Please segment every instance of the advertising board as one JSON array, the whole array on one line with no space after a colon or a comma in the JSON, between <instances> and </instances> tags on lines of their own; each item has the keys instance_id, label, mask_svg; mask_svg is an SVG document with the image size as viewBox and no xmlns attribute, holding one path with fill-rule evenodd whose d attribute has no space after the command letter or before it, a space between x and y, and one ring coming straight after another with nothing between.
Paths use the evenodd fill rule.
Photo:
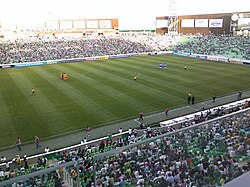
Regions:
<instances>
[{"instance_id":1,"label":"advertising board","mask_svg":"<svg viewBox=\"0 0 250 187\"><path fill-rule=\"evenodd\" d=\"M169 24L169 21L167 20L156 20L156 28L167 28Z\"/></svg>"},{"instance_id":2,"label":"advertising board","mask_svg":"<svg viewBox=\"0 0 250 187\"><path fill-rule=\"evenodd\" d=\"M223 25L223 19L210 19L209 22L209 27L212 28L221 28Z\"/></svg>"},{"instance_id":3,"label":"advertising board","mask_svg":"<svg viewBox=\"0 0 250 187\"><path fill-rule=\"evenodd\" d=\"M194 19L182 19L181 22L181 27L186 28L193 28L194 26Z\"/></svg>"},{"instance_id":4,"label":"advertising board","mask_svg":"<svg viewBox=\"0 0 250 187\"><path fill-rule=\"evenodd\" d=\"M198 28L207 28L208 26L208 19L195 19L195 27Z\"/></svg>"}]
</instances>

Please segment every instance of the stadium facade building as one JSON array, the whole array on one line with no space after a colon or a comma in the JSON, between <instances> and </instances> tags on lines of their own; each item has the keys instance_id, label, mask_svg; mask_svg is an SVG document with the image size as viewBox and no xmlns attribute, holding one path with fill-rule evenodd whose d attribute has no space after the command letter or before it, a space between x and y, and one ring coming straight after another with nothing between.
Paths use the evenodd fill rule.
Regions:
<instances>
[{"instance_id":1,"label":"stadium facade building","mask_svg":"<svg viewBox=\"0 0 250 187\"><path fill-rule=\"evenodd\" d=\"M234 12L232 13L224 13L210 14L188 15L179 15L177 21L173 23L178 25L178 33L183 34L195 34L199 33L204 34L235 34L249 36L250 34L250 12ZM164 16L160 17L156 17L156 33L160 34L164 34L169 32L169 26L171 26L169 20L170 16Z\"/></svg>"},{"instance_id":2,"label":"stadium facade building","mask_svg":"<svg viewBox=\"0 0 250 187\"><path fill-rule=\"evenodd\" d=\"M119 23L118 19L116 18L100 18L95 19L63 19L47 20L43 21L38 24L34 25L28 25L30 26L19 24L21 23L16 23L15 28L5 28L4 26L0 27L0 32L1 38L10 38L8 37L15 38L28 36L51 35L55 36L62 34L72 34L87 35L91 34L102 35L107 33L116 34L118 33Z\"/></svg>"},{"instance_id":3,"label":"stadium facade building","mask_svg":"<svg viewBox=\"0 0 250 187\"><path fill-rule=\"evenodd\" d=\"M79 32L85 34L93 33L102 34L108 32L112 32L110 33L117 32L118 30L118 19L110 19L106 18L108 19L80 19L60 20L51 20L45 21L45 28L48 29L52 29L67 32Z\"/></svg>"}]
</instances>

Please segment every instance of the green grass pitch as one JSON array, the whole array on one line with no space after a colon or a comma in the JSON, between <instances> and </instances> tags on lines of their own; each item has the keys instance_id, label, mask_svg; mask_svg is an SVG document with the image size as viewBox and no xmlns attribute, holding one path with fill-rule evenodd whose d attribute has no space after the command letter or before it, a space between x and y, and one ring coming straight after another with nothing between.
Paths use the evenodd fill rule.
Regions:
<instances>
[{"instance_id":1,"label":"green grass pitch","mask_svg":"<svg viewBox=\"0 0 250 187\"><path fill-rule=\"evenodd\" d=\"M25 142L33 141L35 134L42 138L46 138L55 135L95 126L103 125L137 117L138 112L143 110L145 114L161 112L167 107L172 108L186 105L188 92L192 92L195 96L197 102L205 100L211 99L212 95L223 96L238 92L240 90L245 90L250 88L250 67L248 66L225 63L215 62L198 59L181 57L170 55L158 55L154 56L147 56L84 62L28 67L22 68L0 69L0 126L1 130L0 143L0 147L5 147L13 144L18 136ZM63 82L60 78L60 72L65 72L69 74L69 79ZM166 62L168 65L167 69L158 69L160 62ZM35 88L36 94L31 96L31 88ZM138 78L134 82L134 76ZM188 67L185 72L184 66Z\"/></svg>"}]
</instances>

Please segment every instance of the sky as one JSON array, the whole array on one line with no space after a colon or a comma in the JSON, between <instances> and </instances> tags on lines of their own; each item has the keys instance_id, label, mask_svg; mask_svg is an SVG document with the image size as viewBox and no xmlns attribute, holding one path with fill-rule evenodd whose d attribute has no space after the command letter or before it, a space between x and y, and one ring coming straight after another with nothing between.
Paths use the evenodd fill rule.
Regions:
<instances>
[{"instance_id":1,"label":"sky","mask_svg":"<svg viewBox=\"0 0 250 187\"><path fill-rule=\"evenodd\" d=\"M185 15L209 13L243 12L250 11L250 0L169 0L108 0L45 0L1 0L0 22L5 26L11 27L17 22L28 25L41 22L44 20L59 19L68 19L115 18L119 18L119 29L155 29L155 18L158 16L168 16L170 5L169 1L176 1L175 6L172 5L172 9L176 9L176 13L179 15Z\"/></svg>"}]
</instances>

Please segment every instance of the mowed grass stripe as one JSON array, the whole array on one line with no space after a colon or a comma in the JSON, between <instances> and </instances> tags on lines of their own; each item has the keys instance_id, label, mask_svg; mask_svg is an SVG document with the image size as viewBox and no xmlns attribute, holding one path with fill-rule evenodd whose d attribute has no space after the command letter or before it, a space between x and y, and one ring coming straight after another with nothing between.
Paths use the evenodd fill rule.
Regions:
<instances>
[{"instance_id":1,"label":"mowed grass stripe","mask_svg":"<svg viewBox=\"0 0 250 187\"><path fill-rule=\"evenodd\" d=\"M65 81L65 83L66 83L78 90L85 98L91 100L91 104L90 102L89 104L84 106L85 108L89 108L88 110L92 112L95 116L100 116L98 120L102 120L106 121L108 119L112 120L113 119L117 120L119 118L116 114L111 111L107 110L111 107L109 105L109 108L105 108L105 106L103 106L103 101L110 101L112 97L111 98L108 94L104 97L100 97L100 95L103 95L101 91L103 91L96 88L99 86L94 83L90 83L83 77L78 68L76 69L71 66L68 65L70 64L64 64L60 66L53 66L53 68L60 72L67 72L69 75L69 80Z\"/></svg>"},{"instance_id":2,"label":"mowed grass stripe","mask_svg":"<svg viewBox=\"0 0 250 187\"><path fill-rule=\"evenodd\" d=\"M165 71L166 70L159 70L162 72L166 72L168 80L166 85L168 85L172 83L172 88L177 88L175 89L182 90L184 90L179 87L184 84L184 86L188 87L187 92L191 91L192 92L196 92L196 93L200 99L204 100L204 98L206 98L211 97L212 94L216 93L216 94L221 95L220 91L217 92L218 88L220 89L224 85L220 85L218 81L219 80L225 77L229 75L227 74L233 75L237 76L239 78L237 74L242 74L242 71L239 72L235 75L233 69L230 65L234 66L238 68L238 66L240 70L244 70L247 71L245 67L233 64L222 63L218 62L210 62L210 70L212 67L212 69L208 74L210 75L206 77L202 76L205 74L200 75L200 72L207 72L208 68L204 69L203 65L208 63L202 59L201 62L196 62L200 59L195 59L194 58L195 62L189 60L188 62L193 65L194 64L201 68L189 68L188 71L184 72L184 66L178 65L181 67L177 68L180 72L181 70L180 75L179 75L171 80L171 72L168 71L173 69L170 63L170 67ZM242 89L244 89L236 85L240 85L243 83L239 84L234 82L236 86L235 91ZM218 63L220 68L222 69L214 68ZM120 62L115 63L123 66L124 64L119 61ZM158 61L155 65L155 67L158 67L159 63ZM225 68L225 67L231 71L223 71ZM178 63L174 62L173 64L177 67ZM179 78L182 77L185 72L185 77L181 79ZM122 60L127 62L127 59L120 59ZM193 90L191 85L189 84L194 85L194 89ZM188 83L184 81L189 79ZM245 76L242 81L246 80ZM143 63L147 61L143 59ZM186 93L185 92L184 97L186 97ZM213 76L215 72L216 76ZM109 63L103 63L106 64L111 64ZM113 60L110 61L113 62L115 61ZM202 87L204 89L199 89ZM206 95L206 97L201 96ZM117 67L114 69L117 70ZM176 73L173 75L176 76ZM218 86L216 87L217 84L219 84ZM139 59L138 57L135 59ZM162 78L164 79L164 75ZM183 93L179 93L182 94L183 96ZM125 65L128 66L128 64ZM143 64L142 67L144 67ZM193 75L198 75L196 76Z\"/></svg>"},{"instance_id":3,"label":"mowed grass stripe","mask_svg":"<svg viewBox=\"0 0 250 187\"><path fill-rule=\"evenodd\" d=\"M127 92L133 93L129 95L133 96L139 101L145 102L145 101L154 107L160 103L165 102L166 100L166 96L170 96L165 92L155 88L151 86L153 85L147 86L144 83L143 85L141 81L138 77L138 81L134 81L132 76L131 75L132 73L130 72L126 74L125 75L126 70L122 69L119 69L119 71L115 71L111 70L110 69L107 65L107 61L105 64L99 63L95 66L94 65L95 71L99 70L98 73L106 75L103 77L110 77L109 80L113 79L115 88L120 90L129 93ZM131 95L134 93L138 93L135 95ZM109 84L112 86L113 84Z\"/></svg>"},{"instance_id":4,"label":"mowed grass stripe","mask_svg":"<svg viewBox=\"0 0 250 187\"><path fill-rule=\"evenodd\" d=\"M181 83L183 83L183 85L187 85L185 84L189 82L187 82L185 83L186 80L181 77L176 76L176 74L172 74L168 73L168 69L160 69L159 70L158 65L153 67L154 68L143 68L146 60L141 61L137 59L137 61L135 64L132 60L132 62L129 66L129 68L126 68L127 70L132 71L136 71L140 72L142 77L143 77L147 76L145 80L151 81L150 78L155 79L154 83L158 84L157 87L159 86L162 88L164 88L164 86L168 86L168 83L172 83L171 82L171 76L173 77L172 79L175 80L180 80ZM122 69L126 67L126 63L122 63L124 64L120 64L120 65ZM180 72L178 75L182 73L183 75L183 71L180 71L180 69L177 71ZM167 81L168 81L170 82L166 82ZM193 81L188 81L191 82ZM178 86L180 85L175 85ZM183 87L185 88L186 86ZM122 60L124 60L123 58ZM169 80L170 78L170 81Z\"/></svg>"},{"instance_id":5,"label":"mowed grass stripe","mask_svg":"<svg viewBox=\"0 0 250 187\"><path fill-rule=\"evenodd\" d=\"M237 92L240 90L248 89L249 87L249 78L250 68L247 68L242 65L232 64L230 63L216 62L204 60L198 61L200 59L194 59L194 62L191 61L190 64L192 64L191 71L188 67L188 71L190 71L194 74L200 75L199 77L198 77L200 81L193 85L197 89L206 91L207 93L221 95L227 95L231 93ZM199 73L202 72L202 75ZM228 80L228 83L225 82ZM199 88L204 88L202 89Z\"/></svg>"},{"instance_id":6,"label":"mowed grass stripe","mask_svg":"<svg viewBox=\"0 0 250 187\"><path fill-rule=\"evenodd\" d=\"M64 112L60 110L60 108L56 106L52 99L50 99L48 95L42 91L47 86L43 76L39 76L33 71L35 68L24 68L19 70L22 73L17 81L19 87L23 90L23 94L24 94L26 98L32 106L33 113L32 115L36 114L38 116L36 120L30 122L35 126L41 126L36 131L37 135L44 138L44 137L54 135L57 133L63 132L62 129L67 130L71 129L70 125L67 121L67 119ZM32 86L36 90L36 94L32 96L31 91ZM43 88L38 86L42 84ZM42 67L37 67L38 69Z\"/></svg>"},{"instance_id":7,"label":"mowed grass stripe","mask_svg":"<svg viewBox=\"0 0 250 187\"><path fill-rule=\"evenodd\" d=\"M194 61L190 60L190 58L185 58L184 60L180 60L181 63L185 60L188 61L188 69L184 72L184 67L178 68L179 60L177 64L176 61L172 61L169 63L168 70L172 70L172 64L177 68L182 70L187 76L183 78L189 79L192 84L190 91L198 95L198 98L203 100L208 97L214 94L219 95L225 95L225 91L226 92L230 90L232 91L227 94L239 91L239 90L246 89L249 87L247 83L247 76L239 78L239 76L244 75L249 75L250 68L246 70L246 67L234 64L218 62L214 62L203 60L197 59L193 59ZM232 81L227 84L225 82L228 79ZM225 85L229 85L231 88L228 90ZM173 80L173 82L177 82L178 78ZM231 77L236 77L233 82ZM181 86L181 83L176 84ZM200 96L205 95L205 98ZM184 83L186 81L180 80ZM172 59L171 57L167 59ZM244 85L246 83L242 88L242 84ZM182 75L177 76L181 77ZM203 75L207 74L207 76ZM223 79L223 81L220 80Z\"/></svg>"},{"instance_id":8,"label":"mowed grass stripe","mask_svg":"<svg viewBox=\"0 0 250 187\"><path fill-rule=\"evenodd\" d=\"M146 102L155 107L160 106L165 108L166 106L166 101L170 102L169 101L168 98L174 96L169 94L163 89L162 90L163 85L160 85L160 87L156 87L153 82L153 84L148 85L144 84L144 76L143 72L136 82L136 84L134 83L128 84L128 82L134 82L133 77L135 71L134 69L128 70L127 69L130 65L127 64L125 68L120 68L121 63L122 64L126 64L126 62L120 61L122 62L112 63L115 61L113 60L108 62L103 63L99 63L95 65L91 64L96 69L98 69L109 72L114 75L115 75L115 78L123 77L123 80L126 80L124 81L119 81L120 86L121 86L127 90L129 90L133 89L133 92L137 93L141 93L141 95L137 96L138 101L139 100L143 100L143 102L147 101ZM176 98L169 100L176 104ZM113 65L115 67L112 69ZM109 63L112 62L111 64Z\"/></svg>"},{"instance_id":9,"label":"mowed grass stripe","mask_svg":"<svg viewBox=\"0 0 250 187\"><path fill-rule=\"evenodd\" d=\"M171 78L176 81L179 81L180 85L184 87L186 87L194 83L192 82L198 81L197 77L199 76L195 74L190 71L185 71L181 65L180 63L178 67L176 67L177 72L170 74L167 70L171 68L166 69L162 69L158 68L160 62L158 62L154 68L145 68L144 71L145 75L152 76L161 80L163 79L167 81L170 79L170 83L171 82ZM131 67L139 68L144 66L145 63L151 63L151 60L147 59L141 59L139 57L137 63L132 62ZM160 74L159 75L159 71L163 73ZM163 71L164 72L166 73L164 75Z\"/></svg>"},{"instance_id":10,"label":"mowed grass stripe","mask_svg":"<svg viewBox=\"0 0 250 187\"><path fill-rule=\"evenodd\" d=\"M8 146L14 144L15 140L15 136L16 138L18 135L18 133L14 127L14 124L12 119L13 117L9 107L11 102L13 98L9 97L12 93L9 93L10 90L8 89L9 85L15 84L13 82L13 81L6 71L1 71L0 77L1 76L4 80L0 85L0 107L1 105L0 119L1 139L1 143L0 145L4 146Z\"/></svg>"},{"instance_id":11,"label":"mowed grass stripe","mask_svg":"<svg viewBox=\"0 0 250 187\"><path fill-rule=\"evenodd\" d=\"M159 69L158 66L160 62L158 62L151 68L150 66L150 70L145 73L149 75L149 76L145 78L145 76L141 70L142 76L140 79L144 80L144 82L147 81L149 86L152 87L155 85L160 90L171 96L174 92L176 97L177 95L179 99L180 97L181 99L186 101L186 94L191 91L192 93L192 89L184 80L188 78L186 77L180 79L179 77L183 76L184 70L184 68L178 68L180 72L181 69L180 75L175 73L173 74L169 73L168 69ZM123 69L128 67L127 59L120 59L126 63L121 63L121 61L118 61L114 63L115 64L119 64L120 68ZM176 100L177 102L176 98L168 98L164 97L166 104L170 104L170 105L174 104L177 105ZM137 62L142 70L141 66L142 67L144 67L144 64L140 63ZM163 72L162 76L156 76L161 72ZM148 63L147 61L143 60L143 63ZM183 101L179 101L178 105L179 104L184 102ZM190 81L188 82L194 83L194 81ZM153 78L158 77L158 80ZM146 70L143 68L144 71L148 70L146 68ZM110 63L104 63L105 65ZM198 82L201 79L197 79ZM131 69L130 71L128 71L130 74ZM113 64L113 63L112 62L111 67ZM116 66L116 70L118 69ZM114 60L111 61L114 62ZM185 90L184 92L182 91Z\"/></svg>"},{"instance_id":12,"label":"mowed grass stripe","mask_svg":"<svg viewBox=\"0 0 250 187\"><path fill-rule=\"evenodd\" d=\"M118 101L117 106L116 103L112 104L112 110L117 113L117 111L120 115L118 116L130 116L134 114L137 114L138 110L138 109L142 104L144 105L144 101L140 102L140 100L138 100L139 95L144 93L139 93L134 90L136 89L127 89L130 87L126 86L132 84L136 84L130 80L114 75L104 71L99 71L98 69L87 66L88 64L86 63L82 64L76 63L78 64L70 64L75 67L74 68L78 69L82 69L85 73L84 77L80 78L83 81L87 84L95 89L100 93L104 92L103 95L105 100L110 101ZM99 84L107 86L104 89L103 86L99 86ZM109 93L111 90L111 94L106 92L105 90L109 90ZM102 103L105 105L111 105L108 103ZM126 97L126 100L125 100L121 98ZM150 107L145 105L144 108ZM96 82L94 81L98 81L98 85ZM115 100L114 100L114 96L116 97ZM110 99L105 99L105 98L109 98Z\"/></svg>"},{"instance_id":13,"label":"mowed grass stripe","mask_svg":"<svg viewBox=\"0 0 250 187\"><path fill-rule=\"evenodd\" d=\"M33 133L38 133L37 125L42 125L38 123L43 119L37 114L33 104L31 103L29 99L33 85L30 81L23 76L22 72L17 69L13 69L13 71L8 71L9 76L11 77L13 81L13 85L12 86L16 88L15 91L18 96L12 104L13 105L9 105L9 111L10 111L12 115L13 125L16 130L16 131L21 138L22 135L22 141L26 141L32 137L27 137L27 133L28 134L33 137L37 134L30 135Z\"/></svg>"},{"instance_id":14,"label":"mowed grass stripe","mask_svg":"<svg viewBox=\"0 0 250 187\"><path fill-rule=\"evenodd\" d=\"M117 64L116 70L118 70L118 65L121 72L126 74L125 75L125 76L133 78L131 76L132 72L141 72L140 76L138 79L138 83L144 86L139 88L143 90L147 93L153 92L154 95L155 93L156 99L165 100L166 102L166 96L168 100L168 101L172 101L176 104L180 104L183 100L183 92L179 91L182 90L186 88L186 87L182 86L181 90L179 85L166 79L166 76L169 76L165 70L159 70L158 68L146 69L142 69L143 65L137 61L139 65L129 64L129 67L127 61L124 61L127 59L123 59L121 60L125 62L123 63L119 62L115 63ZM159 76L159 71L164 71L166 75L164 76ZM158 92L162 94L163 95L157 95L156 93ZM119 74L120 72L116 73Z\"/></svg>"},{"instance_id":15,"label":"mowed grass stripe","mask_svg":"<svg viewBox=\"0 0 250 187\"><path fill-rule=\"evenodd\" d=\"M45 93L46 92L48 97L54 104L58 112L62 112L65 119L62 123L67 127L60 129L60 132L70 131L78 129L83 129L90 125L90 122L93 122L93 124L98 124L99 120L95 115L97 109L89 110L89 106L95 106L93 102L86 96L83 95L77 90L72 87L67 82L60 79L60 75L61 71L55 69L53 65L49 65L51 66L41 67L39 69L33 66L34 70L33 71L37 73L38 76L43 77L43 83L47 83L45 87L43 85L40 89ZM58 124L58 128L60 128L61 124ZM102 115L98 118L102 119ZM98 107L100 106L95 105Z\"/></svg>"},{"instance_id":16,"label":"mowed grass stripe","mask_svg":"<svg viewBox=\"0 0 250 187\"><path fill-rule=\"evenodd\" d=\"M194 58L188 58L178 57L171 55L169 59L168 57L166 61L171 63L168 63L170 67L167 69L170 70L177 69L178 66L185 61L187 61L188 65L188 72L192 73L194 78L197 78L194 76L199 75L198 79L199 78L200 78L205 81L206 80L216 79L216 81L225 78L232 76L236 78L239 78L239 76L242 76L240 81L244 81L249 80L247 75L248 75L250 69L240 65L228 63L198 59ZM177 64L175 60L178 58L183 60L179 60ZM200 72L202 72L202 76L199 76ZM173 66L177 68L172 68ZM182 67L181 70L183 69Z\"/></svg>"},{"instance_id":17,"label":"mowed grass stripe","mask_svg":"<svg viewBox=\"0 0 250 187\"><path fill-rule=\"evenodd\" d=\"M9 76L12 78L13 82L12 86L15 88L15 95L18 97L14 98L13 97L14 102L12 108L13 106L14 111L14 115L18 117L22 117L25 119L30 119L32 120L34 116L34 119L38 117L36 113L33 113L34 109L32 105L29 103L28 98L27 96L31 96L31 89L34 85L27 80L23 75L22 72L17 69L13 69L10 71L8 71ZM17 121L21 122L22 121L17 119ZM27 124L29 129L29 125L31 124ZM26 110L21 110L24 109Z\"/></svg>"},{"instance_id":18,"label":"mowed grass stripe","mask_svg":"<svg viewBox=\"0 0 250 187\"><path fill-rule=\"evenodd\" d=\"M168 61L173 65L177 66L174 60L178 59L178 63L183 62L188 64L188 71L190 71L189 65L191 67L191 71L195 74L199 75L200 82L197 82L191 86L193 86L194 90L198 90L199 92L203 92L211 94L223 95L227 95L231 93L237 92L240 90L249 89L249 78L250 70L249 66L242 65L222 62L205 60L201 59L192 58L178 57L173 55L169 55ZM229 82L225 84L226 80Z\"/></svg>"},{"instance_id":19,"label":"mowed grass stripe","mask_svg":"<svg viewBox=\"0 0 250 187\"><path fill-rule=\"evenodd\" d=\"M105 62L107 63L99 63L95 66L92 64L90 65L94 66L97 70L97 68L103 71L109 72L116 76L116 78L121 77L127 81L121 81L119 82L124 88L128 89L128 87L133 87L137 92L141 92L143 97L141 97L137 99L140 100L141 98L145 101L151 104L152 106L162 104L166 107L166 101L170 102L171 101L175 104L180 104L182 99L171 94L169 93L171 92L166 92L165 85L166 82L162 81L162 79L157 79L151 76L145 76L143 71L137 79L136 84L132 83L133 84L127 84L128 80L129 81L135 82L133 79L133 73L137 70L133 69L129 71L129 66L128 68L127 62L122 63L126 67L121 68L121 62L117 62L116 64L120 64L118 69L118 65L109 64L109 62ZM115 67L116 72L109 68L113 67L114 65ZM148 81L149 85L144 83ZM170 100L165 100L168 98ZM136 87L133 86L135 85Z\"/></svg>"},{"instance_id":20,"label":"mowed grass stripe","mask_svg":"<svg viewBox=\"0 0 250 187\"><path fill-rule=\"evenodd\" d=\"M69 113L70 117L71 116L72 121L78 122L78 124L71 124L76 127L77 126L83 128L88 126L91 121L93 125L94 124L99 124L97 123L101 120L99 119L105 119L109 116L110 118L110 114L108 114L102 111L106 111L101 106L97 104L89 97L70 84L70 81L62 81L59 76L61 71L58 70L59 67L51 65L49 69L36 69L34 71L42 76L46 77L46 80L57 90L56 92L58 95L58 101L57 99L58 104L62 104L61 108L66 108L67 110L67 106L72 109L75 113L76 114ZM55 70L57 75L50 74L51 68ZM77 120L80 116L74 116L76 115L80 115L81 120ZM72 107L68 105L72 105L74 107ZM78 117L78 118L74 119L74 117ZM67 113L64 114L67 115Z\"/></svg>"},{"instance_id":21,"label":"mowed grass stripe","mask_svg":"<svg viewBox=\"0 0 250 187\"><path fill-rule=\"evenodd\" d=\"M127 93L122 90L113 87L114 84L113 84L111 79L108 78L113 76L112 75L103 71L99 71L98 69L90 67L90 66L86 67L86 63L85 66L80 66L76 68L84 68L85 71L89 71L87 75L88 79L85 79L79 76L79 75L69 71L69 72L72 76L73 77L78 79L94 89L95 89L95 92L104 94L104 97L110 97L113 103L112 107L110 107L109 103L105 103L109 105L107 109L120 116L124 115L124 113L128 110L132 110L137 107L137 111L139 107L147 108L151 108L146 103L138 101L138 100L126 94ZM79 62L78 64L74 64L74 66L79 66ZM107 80L105 81L103 83L103 80Z\"/></svg>"}]
</instances>

